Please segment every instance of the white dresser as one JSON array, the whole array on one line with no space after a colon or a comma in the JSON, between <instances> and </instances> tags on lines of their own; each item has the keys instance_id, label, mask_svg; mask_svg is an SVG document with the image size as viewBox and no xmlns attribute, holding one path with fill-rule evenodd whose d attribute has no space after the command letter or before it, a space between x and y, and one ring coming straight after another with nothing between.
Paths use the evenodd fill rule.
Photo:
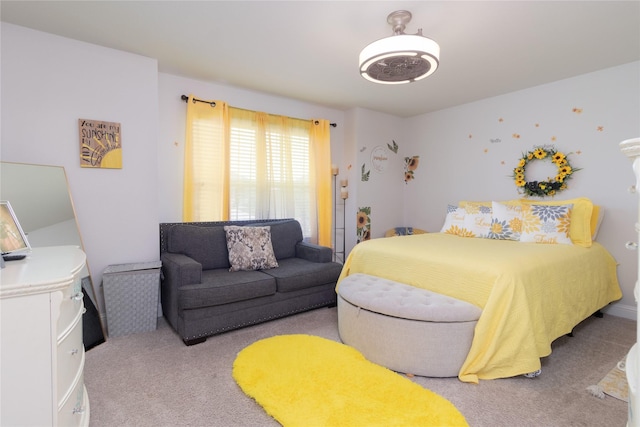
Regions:
<instances>
[{"instance_id":1,"label":"white dresser","mask_svg":"<svg viewBox=\"0 0 640 427\"><path fill-rule=\"evenodd\" d=\"M640 427L640 421L640 384L640 356L638 347L640 340L640 322L637 327L637 340L626 358L626 375L629 388L629 413L627 427ZM636 177L636 182L633 188L635 192L640 192L640 137L623 141L620 144L621 151L633 161L633 170ZM636 281L634 292L636 303L638 303L640 290L640 286L638 281ZM635 225L635 229L638 234L639 242L640 240L640 215L639 220ZM628 248L638 248L637 244L631 244ZM640 271L639 269L638 279L640 282Z\"/></svg>"},{"instance_id":2,"label":"white dresser","mask_svg":"<svg viewBox=\"0 0 640 427\"><path fill-rule=\"evenodd\" d=\"M82 317L84 310L80 273L86 261L84 252L76 246L34 248L25 260L5 262L5 268L0 270L0 426L88 426L90 416L88 395L83 380L83 373L85 358L82 329Z\"/></svg>"}]
</instances>

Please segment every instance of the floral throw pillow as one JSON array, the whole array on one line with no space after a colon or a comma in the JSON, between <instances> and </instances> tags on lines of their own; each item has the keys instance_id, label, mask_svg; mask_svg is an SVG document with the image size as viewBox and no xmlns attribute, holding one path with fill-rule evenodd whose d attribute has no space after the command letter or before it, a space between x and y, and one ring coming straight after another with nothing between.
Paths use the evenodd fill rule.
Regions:
<instances>
[{"instance_id":1,"label":"floral throw pillow","mask_svg":"<svg viewBox=\"0 0 640 427\"><path fill-rule=\"evenodd\" d=\"M570 227L571 210L573 205L564 205L560 206L548 205L533 205L522 204L522 211L523 218L522 231L520 238L520 242L530 242L548 244L572 244L569 233Z\"/></svg>"},{"instance_id":2,"label":"floral throw pillow","mask_svg":"<svg viewBox=\"0 0 640 427\"><path fill-rule=\"evenodd\" d=\"M441 230L442 233L450 234L465 237L473 237L469 231L465 227L465 209L456 207L457 206L449 205L447 207L447 212L444 225Z\"/></svg>"},{"instance_id":3,"label":"floral throw pillow","mask_svg":"<svg viewBox=\"0 0 640 427\"><path fill-rule=\"evenodd\" d=\"M522 209L521 205L508 205L496 202L492 202L492 217L490 229L488 234L488 238L502 240L520 240L520 236L522 229Z\"/></svg>"},{"instance_id":4,"label":"floral throw pillow","mask_svg":"<svg viewBox=\"0 0 640 427\"><path fill-rule=\"evenodd\" d=\"M492 208L479 203L470 203L472 202L466 204L465 208L465 228L470 232L472 237L484 238L488 238L491 224L492 214Z\"/></svg>"},{"instance_id":5,"label":"floral throw pillow","mask_svg":"<svg viewBox=\"0 0 640 427\"><path fill-rule=\"evenodd\" d=\"M278 267L278 264L274 254L271 239L270 226L258 227L224 226L229 254L230 271L255 270L268 269Z\"/></svg>"}]
</instances>

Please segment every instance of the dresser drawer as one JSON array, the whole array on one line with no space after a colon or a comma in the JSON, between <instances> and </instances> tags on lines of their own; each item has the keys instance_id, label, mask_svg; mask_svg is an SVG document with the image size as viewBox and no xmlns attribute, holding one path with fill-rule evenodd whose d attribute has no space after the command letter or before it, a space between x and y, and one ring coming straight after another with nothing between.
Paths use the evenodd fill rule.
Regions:
<instances>
[{"instance_id":1,"label":"dresser drawer","mask_svg":"<svg viewBox=\"0 0 640 427\"><path fill-rule=\"evenodd\" d=\"M83 376L81 376L75 386L73 390L66 401L59 407L57 425L61 427L84 426L88 425L89 421L89 402L83 380Z\"/></svg>"},{"instance_id":2,"label":"dresser drawer","mask_svg":"<svg viewBox=\"0 0 640 427\"><path fill-rule=\"evenodd\" d=\"M63 290L63 297L60 306L59 316L57 322L57 329L61 334L68 329L78 314L83 308L83 298L81 280L78 274L74 278L73 284Z\"/></svg>"},{"instance_id":3,"label":"dresser drawer","mask_svg":"<svg viewBox=\"0 0 640 427\"><path fill-rule=\"evenodd\" d=\"M76 317L71 325L71 329L64 331L60 331L64 334L58 339L57 354L57 393L58 399L64 399L72 387L83 369L85 353L84 351L82 329L82 313L79 313Z\"/></svg>"}]
</instances>

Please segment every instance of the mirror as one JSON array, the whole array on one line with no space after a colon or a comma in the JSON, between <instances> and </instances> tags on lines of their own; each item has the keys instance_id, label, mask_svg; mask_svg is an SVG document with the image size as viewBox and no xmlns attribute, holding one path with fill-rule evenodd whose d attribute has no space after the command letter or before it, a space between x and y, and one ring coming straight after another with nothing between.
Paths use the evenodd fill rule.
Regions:
<instances>
[{"instance_id":1,"label":"mirror","mask_svg":"<svg viewBox=\"0 0 640 427\"><path fill-rule=\"evenodd\" d=\"M5 162L0 162L0 198L10 202L32 248L48 246L71 245L83 246L68 185L66 174L63 167ZM84 302L88 313L94 310L97 317L97 325L87 325L88 316L83 316L83 323L85 327L85 347L89 348L104 341L105 331L99 314L96 308L95 289L93 285L87 264L81 275L83 289L88 293L93 307ZM87 339L87 332L94 337Z\"/></svg>"}]
</instances>

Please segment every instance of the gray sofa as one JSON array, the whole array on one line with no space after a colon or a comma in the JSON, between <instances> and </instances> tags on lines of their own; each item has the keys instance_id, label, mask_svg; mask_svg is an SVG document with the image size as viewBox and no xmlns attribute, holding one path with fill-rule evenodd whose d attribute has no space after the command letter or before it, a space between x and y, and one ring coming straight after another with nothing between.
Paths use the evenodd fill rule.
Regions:
<instances>
[{"instance_id":1,"label":"gray sofa","mask_svg":"<svg viewBox=\"0 0 640 427\"><path fill-rule=\"evenodd\" d=\"M187 346L206 341L207 337L234 329L324 306L335 306L337 298L335 288L342 265L332 261L332 252L330 248L304 242L300 224L295 219L271 220L185 223L160 223L160 253L162 264L161 298L163 314ZM274 254L279 267L263 270L231 272L224 225L255 226L269 226Z\"/></svg>"}]
</instances>

